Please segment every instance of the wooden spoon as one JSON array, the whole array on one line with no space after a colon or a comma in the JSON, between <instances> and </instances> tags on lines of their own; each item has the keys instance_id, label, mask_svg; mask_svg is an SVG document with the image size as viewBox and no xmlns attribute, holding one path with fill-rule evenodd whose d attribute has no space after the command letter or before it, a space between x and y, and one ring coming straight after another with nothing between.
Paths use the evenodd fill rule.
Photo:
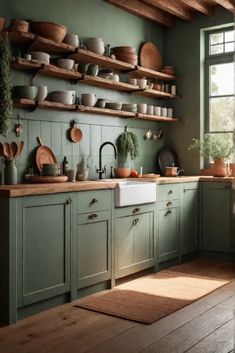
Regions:
<instances>
[{"instance_id":1,"label":"wooden spoon","mask_svg":"<svg viewBox=\"0 0 235 353\"><path fill-rule=\"evenodd\" d=\"M11 159L12 155L11 157L11 152L9 143L4 143L3 146L3 151L6 157L6 159Z\"/></svg>"},{"instance_id":2,"label":"wooden spoon","mask_svg":"<svg viewBox=\"0 0 235 353\"><path fill-rule=\"evenodd\" d=\"M24 147L24 141L21 141L18 146L18 153L16 157L17 158L19 158L21 154Z\"/></svg>"},{"instance_id":3,"label":"wooden spoon","mask_svg":"<svg viewBox=\"0 0 235 353\"><path fill-rule=\"evenodd\" d=\"M6 156L4 152L4 147L2 143L0 141L0 156L2 156L5 160L6 158Z\"/></svg>"},{"instance_id":4,"label":"wooden spoon","mask_svg":"<svg viewBox=\"0 0 235 353\"><path fill-rule=\"evenodd\" d=\"M17 158L18 154L18 147L17 143L13 141L10 146L11 148L12 158L15 159Z\"/></svg>"}]
</instances>

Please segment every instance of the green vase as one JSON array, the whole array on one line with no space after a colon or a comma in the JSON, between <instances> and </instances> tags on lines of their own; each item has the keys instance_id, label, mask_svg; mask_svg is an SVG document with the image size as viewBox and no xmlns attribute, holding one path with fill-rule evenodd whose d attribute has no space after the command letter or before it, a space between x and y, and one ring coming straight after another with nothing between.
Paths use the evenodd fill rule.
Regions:
<instances>
[{"instance_id":1,"label":"green vase","mask_svg":"<svg viewBox=\"0 0 235 353\"><path fill-rule=\"evenodd\" d=\"M4 184L7 185L13 185L17 184L17 169L15 164L15 160L5 160L4 162L5 166L4 171Z\"/></svg>"}]
</instances>

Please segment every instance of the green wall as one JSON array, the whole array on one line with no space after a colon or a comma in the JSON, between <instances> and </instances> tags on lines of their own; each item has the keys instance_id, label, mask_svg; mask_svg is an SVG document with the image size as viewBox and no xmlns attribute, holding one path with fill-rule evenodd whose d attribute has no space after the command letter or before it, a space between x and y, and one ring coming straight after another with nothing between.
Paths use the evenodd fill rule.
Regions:
<instances>
[{"instance_id":1,"label":"green wall","mask_svg":"<svg viewBox=\"0 0 235 353\"><path fill-rule=\"evenodd\" d=\"M162 125L158 123L108 117L98 115L78 114L67 112L52 111L39 109L33 112L20 109L14 109L13 120L14 125L18 113L23 122L24 132L23 136L26 146L24 153L18 162L18 172L21 176L32 163L33 153L37 145L36 136L41 136L44 144L52 148L60 162L65 154L70 162L70 167L75 167L83 155L88 159L90 167L90 177L94 178L98 176L95 171L98 166L98 153L100 144L105 141L115 142L118 135L122 132L125 125L137 134L141 149L141 156L135 161L130 163L131 167L139 168L143 164L145 172L153 172L157 151L163 145L164 141L144 141L144 135L148 128L157 131ZM13 0L0 0L1 16L5 17L8 25L11 18L51 21L66 25L70 33L76 33L83 39L90 36L101 36L105 43L112 46L125 45L135 46L137 50L144 41L153 41L162 53L163 45L163 32L162 28L110 5L101 0L54 0L46 1L36 0L32 1L28 0L17 1ZM32 82L37 85L48 85L49 91L61 89L74 89L78 95L88 92L95 92L98 98L107 98L123 102L145 102L160 105L164 102L145 98L137 97L126 94L85 85L72 85L67 81L43 77L38 75ZM73 144L67 140L66 134L69 127L69 122L75 118L84 134L83 140L77 144ZM32 75L22 72L14 71L14 84L30 84ZM111 147L105 146L103 162L107 164L108 172L111 165L116 165ZM10 131L8 140L16 139L14 132ZM5 139L0 136L1 141Z\"/></svg>"},{"instance_id":2,"label":"green wall","mask_svg":"<svg viewBox=\"0 0 235 353\"><path fill-rule=\"evenodd\" d=\"M203 81L200 77L200 69L203 68L203 61L200 57L200 42L202 29L218 26L225 24L234 22L232 13L226 11L219 7L211 18L203 15L196 15L192 24L180 21L178 21L172 29L165 30L164 35L164 61L166 65L173 65L176 70L176 75L178 76L177 87L178 91L182 97L174 103L177 114L182 120L179 124L170 125L167 134L167 142L173 145L179 155L181 163L181 167L185 169L185 174L197 174L200 169L200 158L196 151L189 151L188 148L193 137L200 138L200 130L202 127L202 123L200 123L200 116L203 117L199 110L204 108L200 106L200 86L203 85Z\"/></svg>"}]
</instances>

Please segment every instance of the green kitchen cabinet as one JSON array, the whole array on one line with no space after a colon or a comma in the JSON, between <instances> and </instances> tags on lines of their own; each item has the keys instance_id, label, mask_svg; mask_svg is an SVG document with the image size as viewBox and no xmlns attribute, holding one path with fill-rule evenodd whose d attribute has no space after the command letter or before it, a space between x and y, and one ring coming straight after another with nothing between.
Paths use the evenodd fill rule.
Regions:
<instances>
[{"instance_id":1,"label":"green kitchen cabinet","mask_svg":"<svg viewBox=\"0 0 235 353\"><path fill-rule=\"evenodd\" d=\"M154 266L156 263L156 253L155 225L155 203L148 205L142 205L131 207L116 208L115 211L115 278L117 279L131 274Z\"/></svg>"},{"instance_id":2,"label":"green kitchen cabinet","mask_svg":"<svg viewBox=\"0 0 235 353\"><path fill-rule=\"evenodd\" d=\"M76 244L76 273L77 283L76 285L78 290L111 279L111 230L112 224L111 220L112 210L112 190L98 190L96 191L86 191L77 193L78 216L77 217Z\"/></svg>"},{"instance_id":3,"label":"green kitchen cabinet","mask_svg":"<svg viewBox=\"0 0 235 353\"><path fill-rule=\"evenodd\" d=\"M180 219L180 225L181 247L181 255L186 255L194 252L198 250L199 244L199 182L191 182L187 183L181 183L181 196Z\"/></svg>"},{"instance_id":4,"label":"green kitchen cabinet","mask_svg":"<svg viewBox=\"0 0 235 353\"><path fill-rule=\"evenodd\" d=\"M166 202L164 201L159 203L158 214L158 250L159 264L166 261L175 259L179 257L179 249L180 239L179 226L180 214L179 199L174 201Z\"/></svg>"},{"instance_id":5,"label":"green kitchen cabinet","mask_svg":"<svg viewBox=\"0 0 235 353\"><path fill-rule=\"evenodd\" d=\"M72 198L67 194L57 194L53 195L31 196L19 199L18 216L18 222L17 226L20 231L17 241L18 279L17 287L18 307L26 306L70 291L70 267L71 217L71 206Z\"/></svg>"},{"instance_id":6,"label":"green kitchen cabinet","mask_svg":"<svg viewBox=\"0 0 235 353\"><path fill-rule=\"evenodd\" d=\"M221 252L227 253L231 252L231 204L232 206L231 197L231 183L215 182L204 182L202 186L202 250Z\"/></svg>"}]
</instances>

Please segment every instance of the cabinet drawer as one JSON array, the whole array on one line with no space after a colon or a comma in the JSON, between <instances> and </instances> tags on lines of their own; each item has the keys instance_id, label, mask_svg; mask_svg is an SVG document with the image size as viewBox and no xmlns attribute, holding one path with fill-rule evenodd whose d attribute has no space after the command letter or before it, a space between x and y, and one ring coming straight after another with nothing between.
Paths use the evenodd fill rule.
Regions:
<instances>
[{"instance_id":1,"label":"cabinet drawer","mask_svg":"<svg viewBox=\"0 0 235 353\"><path fill-rule=\"evenodd\" d=\"M170 200L180 199L180 185L176 184L167 184L165 185L159 185L158 192L158 199L159 201Z\"/></svg>"},{"instance_id":2,"label":"cabinet drawer","mask_svg":"<svg viewBox=\"0 0 235 353\"><path fill-rule=\"evenodd\" d=\"M111 199L112 191L110 190L96 190L92 191L84 191L78 192L77 197L77 205L78 213L84 213L100 211L105 210L110 210L111 208Z\"/></svg>"},{"instance_id":3,"label":"cabinet drawer","mask_svg":"<svg viewBox=\"0 0 235 353\"><path fill-rule=\"evenodd\" d=\"M100 222L108 219L109 220L111 216L110 211L102 211L98 212L92 212L84 214L82 214L78 215L77 223L80 224L92 223L96 222Z\"/></svg>"},{"instance_id":4,"label":"cabinet drawer","mask_svg":"<svg viewBox=\"0 0 235 353\"><path fill-rule=\"evenodd\" d=\"M170 200L168 201L162 201L158 203L158 208L159 210L166 209L174 208L179 207L180 203L180 201L178 200Z\"/></svg>"},{"instance_id":5,"label":"cabinet drawer","mask_svg":"<svg viewBox=\"0 0 235 353\"><path fill-rule=\"evenodd\" d=\"M150 212L155 210L155 203L151 204L144 205L146 204L144 204L127 207L117 208L115 210L115 217L121 217L126 216L137 215L143 213Z\"/></svg>"}]
</instances>

